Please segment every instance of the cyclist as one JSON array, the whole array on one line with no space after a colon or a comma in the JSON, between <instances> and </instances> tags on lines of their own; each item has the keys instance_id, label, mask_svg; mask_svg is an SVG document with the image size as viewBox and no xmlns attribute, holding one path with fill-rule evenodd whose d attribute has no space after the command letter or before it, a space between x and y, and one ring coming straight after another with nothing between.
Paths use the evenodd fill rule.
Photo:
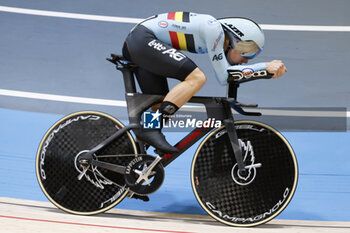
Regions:
<instances>
[{"instance_id":1,"label":"cyclist","mask_svg":"<svg viewBox=\"0 0 350 233\"><path fill-rule=\"evenodd\" d=\"M273 78L281 77L287 71L282 61L277 60L249 65L242 65L255 57L262 51L264 44L264 34L258 24L248 18L230 18L216 19L209 15L186 12L172 12L153 16L136 25L126 38L123 48L123 56L137 65L135 74L142 92L146 94L154 94L165 95L164 101L160 105L152 107L153 111L158 108L164 119L168 119L196 93L206 83L206 76L189 57L183 54L180 50L203 54L208 53L218 81L223 85L227 84L228 71L235 70L247 74L264 69L274 74ZM169 144L160 130L146 130L142 128L133 131L137 138L151 145L164 152L174 153L179 150ZM169 91L167 77L182 81Z\"/></svg>"}]
</instances>

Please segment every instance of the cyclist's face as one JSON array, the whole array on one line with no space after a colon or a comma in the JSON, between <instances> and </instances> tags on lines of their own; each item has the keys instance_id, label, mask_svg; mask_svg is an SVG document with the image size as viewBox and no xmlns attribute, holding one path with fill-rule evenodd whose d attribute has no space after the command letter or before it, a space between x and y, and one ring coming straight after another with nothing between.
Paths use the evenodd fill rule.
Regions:
<instances>
[{"instance_id":1,"label":"cyclist's face","mask_svg":"<svg viewBox=\"0 0 350 233\"><path fill-rule=\"evenodd\" d=\"M226 58L227 56L227 61L232 65L239 65L243 63L248 63L248 59L243 57L238 51L234 49L230 49L228 52Z\"/></svg>"}]
</instances>

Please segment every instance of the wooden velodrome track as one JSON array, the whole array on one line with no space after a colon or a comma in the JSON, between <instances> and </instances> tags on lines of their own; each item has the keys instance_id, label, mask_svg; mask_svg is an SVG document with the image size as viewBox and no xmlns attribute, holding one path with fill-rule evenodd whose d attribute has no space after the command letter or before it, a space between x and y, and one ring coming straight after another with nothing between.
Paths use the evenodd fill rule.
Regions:
<instances>
[{"instance_id":1,"label":"wooden velodrome track","mask_svg":"<svg viewBox=\"0 0 350 233\"><path fill-rule=\"evenodd\" d=\"M65 233L82 232L86 233L107 232L166 232L170 233L215 232L231 232L240 233L261 232L296 233L300 232L305 233L311 232L350 233L350 222L303 221L287 220L273 220L266 224L252 228L235 228L226 226L212 219L208 216L171 214L164 213L133 211L127 210L113 209L103 214L95 216L81 216L73 215L63 212L47 202L32 201L0 197L0 233L44 233L48 232L55 233Z\"/></svg>"}]
</instances>

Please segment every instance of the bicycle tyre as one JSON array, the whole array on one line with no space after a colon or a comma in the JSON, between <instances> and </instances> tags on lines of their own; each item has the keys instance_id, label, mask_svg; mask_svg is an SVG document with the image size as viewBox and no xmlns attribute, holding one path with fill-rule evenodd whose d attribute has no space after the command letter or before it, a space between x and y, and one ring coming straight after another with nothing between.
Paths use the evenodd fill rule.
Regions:
<instances>
[{"instance_id":1,"label":"bicycle tyre","mask_svg":"<svg viewBox=\"0 0 350 233\"><path fill-rule=\"evenodd\" d=\"M204 210L213 218L227 225L241 227L250 227L259 225L267 222L273 219L285 209L291 200L296 189L298 178L298 169L296 157L292 148L286 139L276 130L269 126L262 123L251 121L237 121L235 125L242 150L246 166L251 166L246 175L243 175L238 172L238 167L234 158L233 151L224 125L211 132L202 142L199 146L193 159L191 170L191 180L192 186L196 199Z\"/></svg>"},{"instance_id":2,"label":"bicycle tyre","mask_svg":"<svg viewBox=\"0 0 350 233\"><path fill-rule=\"evenodd\" d=\"M125 186L124 175L115 173L101 168L91 167L80 181L77 177L82 173L82 169L78 163L77 158L82 151L91 149L124 126L120 121L106 114L93 111L85 111L73 113L57 121L47 132L41 141L37 152L36 163L36 171L37 179L42 190L45 195L55 206L69 213L83 215L92 215L104 212L121 202L130 190ZM101 161L126 166L130 160L138 154L136 145L131 135L128 131L121 136L96 153L95 158ZM117 155L120 154L129 154L131 157L117 157L99 158L98 155Z\"/></svg>"}]
</instances>

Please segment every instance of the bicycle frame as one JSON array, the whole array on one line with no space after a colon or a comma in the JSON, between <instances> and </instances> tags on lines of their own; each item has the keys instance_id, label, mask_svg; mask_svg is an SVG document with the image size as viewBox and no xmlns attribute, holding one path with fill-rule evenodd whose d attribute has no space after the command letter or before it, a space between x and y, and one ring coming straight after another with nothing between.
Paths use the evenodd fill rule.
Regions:
<instances>
[{"instance_id":1,"label":"bicycle frame","mask_svg":"<svg viewBox=\"0 0 350 233\"><path fill-rule=\"evenodd\" d=\"M162 100L165 96L155 95L151 95L135 93L127 93L126 96L130 124L122 128L107 139L89 151L82 159L87 159L94 165L106 168L120 173L122 170L116 168L116 165L108 167L101 162L88 159L93 154L107 145L114 140L121 136L124 132L140 127L139 124L133 123L131 122L140 122L141 114L152 105ZM234 127L230 127L229 125L233 125L233 119L230 105L224 101L227 98L219 97L192 97L189 102L194 103L200 103L205 105L208 118L219 120L227 127L228 133L231 129L235 141L233 142L235 152L239 153L240 149L237 136ZM178 157L194 144L198 141L214 128L210 127L203 127L199 128L197 127L189 133L177 143L175 145L180 151L174 154L164 154L162 162L163 166L165 167ZM243 158L242 160L242 166L243 164Z\"/></svg>"},{"instance_id":2,"label":"bicycle frame","mask_svg":"<svg viewBox=\"0 0 350 233\"><path fill-rule=\"evenodd\" d=\"M112 59L106 59L116 65L116 69L121 71L123 75L129 119L130 124L120 130L82 156L81 159L86 160L92 164L110 170L121 173L123 172L123 167L116 165L112 165L91 159L93 154L120 136L128 130L136 129L140 127L141 116L143 112L155 104L162 102L164 96L156 95L141 94L136 92L135 79L133 73L135 66L126 61L122 61L120 56L112 55ZM262 114L254 112L246 112L240 107L242 106L257 107L257 105L243 105L236 101L239 83L234 81L235 82L229 82L227 93L227 97L193 97L187 102L204 104L206 109L208 119L213 119L221 121L225 125L239 169L242 172L246 170L243 160L241 149L239 145L237 134L235 129L233 116L231 108L244 115L251 115L258 116ZM214 128L210 127L201 127L193 130L177 143L175 145L180 151L174 154L162 154L162 163L164 167L168 165ZM141 152L143 151L142 141L140 144Z\"/></svg>"},{"instance_id":3,"label":"bicycle frame","mask_svg":"<svg viewBox=\"0 0 350 233\"><path fill-rule=\"evenodd\" d=\"M247 113L242 108L237 105L237 90L239 86L239 82L232 82L228 84L227 97L193 97L187 102L192 103L200 103L205 105L208 119L220 120L226 127L231 143L235 158L237 162L240 171L245 171L245 166L243 160L241 149L239 145L237 134L235 129L233 116L231 108L233 108L240 113L246 115L262 115L259 113ZM128 110L129 120L130 124L138 124L141 119L141 114L147 109L155 104L162 102L164 96L142 94L136 93L135 78L134 80L133 71L134 67L127 63L125 64L119 61L114 63L118 66L116 68L122 72L123 76ZM163 166L166 166L187 150L190 147L212 130L213 128L203 128L196 128L193 130L174 146L180 150L177 154L166 154L162 159Z\"/></svg>"},{"instance_id":4,"label":"bicycle frame","mask_svg":"<svg viewBox=\"0 0 350 233\"><path fill-rule=\"evenodd\" d=\"M126 97L130 122L140 122L141 114L147 109L154 104L160 102L165 96L150 95L135 93L127 93ZM167 166L169 164L209 132L214 128L210 127L204 127L198 128L198 127L194 129L178 142L173 146L180 150L178 153L172 154L169 153L164 155L162 160L163 166ZM223 106L223 98L209 97L194 97L188 102L195 103L200 103L205 105L207 112L209 118L222 121L222 123L225 119L229 118L229 114L224 110L226 110ZM233 121L233 119L231 113L231 117ZM212 111L215 109L217 111Z\"/></svg>"}]
</instances>

